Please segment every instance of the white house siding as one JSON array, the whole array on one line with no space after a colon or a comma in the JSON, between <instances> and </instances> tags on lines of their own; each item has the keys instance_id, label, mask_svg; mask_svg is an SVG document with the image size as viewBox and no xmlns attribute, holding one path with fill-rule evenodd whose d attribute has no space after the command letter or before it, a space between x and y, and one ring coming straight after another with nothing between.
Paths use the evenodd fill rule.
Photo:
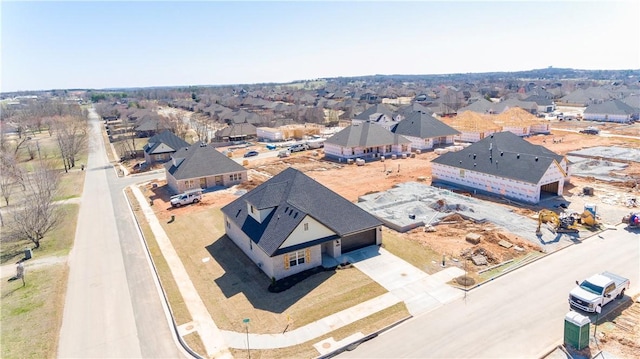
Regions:
<instances>
[{"instance_id":1,"label":"white house siding","mask_svg":"<svg viewBox=\"0 0 640 359\"><path fill-rule=\"evenodd\" d=\"M247 180L247 171L239 171L241 172L228 173L210 176L206 176L206 188L216 187L215 177L222 176L222 186L229 187L243 182ZM171 175L166 173L167 184L172 191L180 193L190 189L201 188L200 179L202 178L196 178L184 180L177 180ZM239 179L233 180L231 175L240 175Z\"/></svg>"},{"instance_id":2,"label":"white house siding","mask_svg":"<svg viewBox=\"0 0 640 359\"><path fill-rule=\"evenodd\" d=\"M272 141L282 141L284 138L283 132L281 130L267 127L258 127L256 130L256 134L259 139L262 139Z\"/></svg>"},{"instance_id":3,"label":"white house siding","mask_svg":"<svg viewBox=\"0 0 640 359\"><path fill-rule=\"evenodd\" d=\"M414 150L425 150L432 149L433 147L433 139L430 138L426 139L421 138L417 137L402 135L406 138L411 141L411 149Z\"/></svg>"},{"instance_id":4,"label":"white house siding","mask_svg":"<svg viewBox=\"0 0 640 359\"><path fill-rule=\"evenodd\" d=\"M352 148L348 147L343 147L333 144L329 144L325 143L324 152L326 157L341 159L353 159L358 158L369 159L384 156L408 154L410 153L410 144L396 145L387 145L372 147L356 147Z\"/></svg>"},{"instance_id":5,"label":"white house siding","mask_svg":"<svg viewBox=\"0 0 640 359\"><path fill-rule=\"evenodd\" d=\"M541 179L538 184L540 186L551 183L558 182L558 189L556 195L563 195L564 179L564 174L560 167L554 163L547 170Z\"/></svg>"},{"instance_id":6,"label":"white house siding","mask_svg":"<svg viewBox=\"0 0 640 359\"><path fill-rule=\"evenodd\" d=\"M287 267L285 264L285 259L294 252L272 257L273 272L272 278L273 277L277 280L284 278L303 271L317 267L322 265L321 245L317 245L304 249L304 251L309 251L308 261L305 259L305 263L294 266Z\"/></svg>"},{"instance_id":7,"label":"white house siding","mask_svg":"<svg viewBox=\"0 0 640 359\"><path fill-rule=\"evenodd\" d=\"M244 232L225 216L224 219L225 231L227 235L246 256L248 257L270 278L274 277L274 264L278 264L283 265L281 261L276 263L276 261L270 257L256 245L250 239Z\"/></svg>"},{"instance_id":8,"label":"white house siding","mask_svg":"<svg viewBox=\"0 0 640 359\"><path fill-rule=\"evenodd\" d=\"M626 123L631 121L631 115L619 115L601 114L587 113L583 113L583 120L597 121L612 122L622 123Z\"/></svg>"},{"instance_id":9,"label":"white house siding","mask_svg":"<svg viewBox=\"0 0 640 359\"><path fill-rule=\"evenodd\" d=\"M504 178L473 171L465 170L450 166L440 164L432 163L432 177L435 182L440 181L447 182L487 192L530 203L536 203L539 201L540 187L536 184L528 183L516 180Z\"/></svg>"},{"instance_id":10,"label":"white house siding","mask_svg":"<svg viewBox=\"0 0 640 359\"><path fill-rule=\"evenodd\" d=\"M248 215L255 219L258 223L262 223L263 220L273 211L275 207L268 208L260 210L254 208L251 204L247 203L247 207Z\"/></svg>"},{"instance_id":11,"label":"white house siding","mask_svg":"<svg viewBox=\"0 0 640 359\"><path fill-rule=\"evenodd\" d=\"M324 238L335 235L335 233L327 227L309 216L306 216L293 231L280 247L282 249L292 246L305 243L320 238Z\"/></svg>"},{"instance_id":12,"label":"white house siding","mask_svg":"<svg viewBox=\"0 0 640 359\"><path fill-rule=\"evenodd\" d=\"M322 265L321 244L300 250L308 254L308 261L305 257L305 263L292 266L285 265L285 260L290 255L296 251L272 257L270 257L255 244L250 239L244 232L225 216L224 221L226 234L241 250L248 257L270 278L280 279Z\"/></svg>"},{"instance_id":13,"label":"white house siding","mask_svg":"<svg viewBox=\"0 0 640 359\"><path fill-rule=\"evenodd\" d=\"M503 126L502 129L503 131L507 131L512 133L518 136L526 136L530 135L530 127L528 126Z\"/></svg>"},{"instance_id":14,"label":"white house siding","mask_svg":"<svg viewBox=\"0 0 640 359\"><path fill-rule=\"evenodd\" d=\"M465 142L474 143L479 141L491 135L492 134L498 132L494 130L490 130L492 131L478 132L469 132L461 131L461 135L454 135L453 139L458 141Z\"/></svg>"},{"instance_id":15,"label":"white house siding","mask_svg":"<svg viewBox=\"0 0 640 359\"><path fill-rule=\"evenodd\" d=\"M550 127L551 127L549 123L538 123L536 124L532 124L530 127L530 132L533 133L550 133Z\"/></svg>"}]
</instances>

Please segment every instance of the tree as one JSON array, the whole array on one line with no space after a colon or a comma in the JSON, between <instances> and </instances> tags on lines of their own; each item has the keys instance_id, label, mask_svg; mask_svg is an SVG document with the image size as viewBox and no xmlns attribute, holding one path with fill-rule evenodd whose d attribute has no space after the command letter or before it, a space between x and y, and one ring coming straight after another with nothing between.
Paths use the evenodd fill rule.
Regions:
<instances>
[{"instance_id":1,"label":"tree","mask_svg":"<svg viewBox=\"0 0 640 359\"><path fill-rule=\"evenodd\" d=\"M39 248L40 242L48 232L55 228L60 221L62 213L59 209L56 209L53 200L57 191L61 175L48 164L41 161L32 173L26 176L26 186L27 190L23 202L12 209L13 221L11 224L11 233L16 238L21 238L30 240L35 244L35 248Z\"/></svg>"},{"instance_id":2,"label":"tree","mask_svg":"<svg viewBox=\"0 0 640 359\"><path fill-rule=\"evenodd\" d=\"M87 128L86 123L83 118L75 116L69 117L58 117L54 123L54 130L63 161L65 171L75 166L76 159L81 150L86 146L88 139Z\"/></svg>"}]
</instances>

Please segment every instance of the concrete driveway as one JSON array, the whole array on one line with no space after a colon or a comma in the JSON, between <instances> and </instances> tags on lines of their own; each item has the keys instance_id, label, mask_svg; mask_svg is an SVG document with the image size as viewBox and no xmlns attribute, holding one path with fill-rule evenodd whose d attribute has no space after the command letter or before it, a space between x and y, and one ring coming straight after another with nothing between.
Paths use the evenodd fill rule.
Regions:
<instances>
[{"instance_id":1,"label":"concrete driveway","mask_svg":"<svg viewBox=\"0 0 640 359\"><path fill-rule=\"evenodd\" d=\"M405 303L410 313L415 316L419 314L428 312L464 296L464 292L445 284L452 279L465 274L462 269L455 267L448 267L433 275L428 274L382 248L375 246L370 246L359 250L348 253L342 256L342 261L347 261L367 275Z\"/></svg>"}]
</instances>

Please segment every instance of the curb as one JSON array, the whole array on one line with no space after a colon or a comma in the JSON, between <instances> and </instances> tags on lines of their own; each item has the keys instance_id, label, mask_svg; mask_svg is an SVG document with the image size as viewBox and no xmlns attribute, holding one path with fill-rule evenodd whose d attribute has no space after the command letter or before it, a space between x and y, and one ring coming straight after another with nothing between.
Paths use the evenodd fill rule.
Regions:
<instances>
[{"instance_id":1,"label":"curb","mask_svg":"<svg viewBox=\"0 0 640 359\"><path fill-rule=\"evenodd\" d=\"M177 345L176 346L184 350L183 354L192 358L199 359L205 359L195 352L185 343L180 335L167 297L164 289L160 281L158 273L143 233L139 223L134 213L132 204L127 196L125 191L126 189L137 185L136 183L127 187L123 190L123 194L128 205L129 205L130 213L135 222L139 237L140 240L143 245L145 252L145 256L154 275L154 282L158 291L161 296L161 302L168 322L172 329L172 336Z\"/></svg>"},{"instance_id":2,"label":"curb","mask_svg":"<svg viewBox=\"0 0 640 359\"><path fill-rule=\"evenodd\" d=\"M375 338L380 334L387 331L392 329L408 320L414 317L411 315L393 323L388 326L355 341L341 347L329 353L316 357L316 359L327 359L332 358L340 354L345 351L350 351L354 350L361 344L365 342Z\"/></svg>"}]
</instances>

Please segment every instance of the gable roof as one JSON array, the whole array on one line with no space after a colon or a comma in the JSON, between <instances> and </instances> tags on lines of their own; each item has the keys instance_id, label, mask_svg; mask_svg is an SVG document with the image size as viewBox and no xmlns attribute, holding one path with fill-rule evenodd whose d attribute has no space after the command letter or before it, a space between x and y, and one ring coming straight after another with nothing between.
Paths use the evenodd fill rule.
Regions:
<instances>
[{"instance_id":1,"label":"gable roof","mask_svg":"<svg viewBox=\"0 0 640 359\"><path fill-rule=\"evenodd\" d=\"M343 147L371 147L395 144L410 143L409 140L401 136L395 134L378 125L367 122L355 123L345 128L326 140L324 144L334 144Z\"/></svg>"},{"instance_id":2,"label":"gable roof","mask_svg":"<svg viewBox=\"0 0 640 359\"><path fill-rule=\"evenodd\" d=\"M422 139L454 135L461 133L459 131L436 119L430 115L423 112L414 112L405 119L396 124L392 130L395 134L417 137Z\"/></svg>"},{"instance_id":3,"label":"gable roof","mask_svg":"<svg viewBox=\"0 0 640 359\"><path fill-rule=\"evenodd\" d=\"M362 209L301 172L293 168L288 168L221 209L228 219L236 223L250 239L270 256L278 255L296 249L304 248L322 242L380 226L382 223L376 218ZM337 236L319 239L315 241L301 245L297 248L290 247L285 249L278 249L301 222L305 216L309 216L333 231ZM273 208L270 214L260 223L248 214L248 203L259 209Z\"/></svg>"},{"instance_id":4,"label":"gable roof","mask_svg":"<svg viewBox=\"0 0 640 359\"><path fill-rule=\"evenodd\" d=\"M200 142L196 142L192 146L181 148L172 155L172 161L168 162L164 165L166 170L177 180L189 179L242 171L247 171L244 167L227 157L211 146L205 145ZM178 163L177 167L174 163Z\"/></svg>"},{"instance_id":5,"label":"gable roof","mask_svg":"<svg viewBox=\"0 0 640 359\"><path fill-rule=\"evenodd\" d=\"M189 145L187 142L177 136L173 133L169 131L165 130L149 138L148 143L144 147L144 151L149 154L156 154L161 153L174 152L184 147L188 147Z\"/></svg>"},{"instance_id":6,"label":"gable roof","mask_svg":"<svg viewBox=\"0 0 640 359\"><path fill-rule=\"evenodd\" d=\"M542 146L532 144L516 135L510 132L498 132L457 152L446 152L431 162L467 170L473 171L535 184L539 182L543 175L554 162L560 163L564 157L553 152Z\"/></svg>"}]
</instances>

